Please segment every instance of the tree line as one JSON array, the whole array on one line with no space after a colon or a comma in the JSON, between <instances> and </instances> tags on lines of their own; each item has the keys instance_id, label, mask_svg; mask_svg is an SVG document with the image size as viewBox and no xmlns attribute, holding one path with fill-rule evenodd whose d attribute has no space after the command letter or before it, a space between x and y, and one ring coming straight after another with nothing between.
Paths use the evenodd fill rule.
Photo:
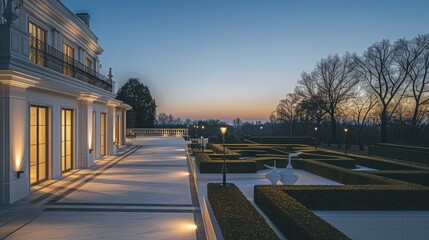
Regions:
<instances>
[{"instance_id":1,"label":"tree line","mask_svg":"<svg viewBox=\"0 0 429 240\"><path fill-rule=\"evenodd\" d=\"M423 145L422 141L428 138L429 122L429 34L415 36L412 40L400 39L392 42L387 39L375 43L366 49L362 55L346 53L341 56L334 54L320 60L311 72L303 72L297 82L295 89L279 102L276 108L269 117L269 122L274 130L279 130L289 135L307 135L313 133L317 127L318 131L330 128L329 132L325 132L324 137L328 143L342 144L337 129L346 128L353 131L354 141L360 145L367 144L369 136L377 136L377 142L388 142Z\"/></svg>"}]
</instances>

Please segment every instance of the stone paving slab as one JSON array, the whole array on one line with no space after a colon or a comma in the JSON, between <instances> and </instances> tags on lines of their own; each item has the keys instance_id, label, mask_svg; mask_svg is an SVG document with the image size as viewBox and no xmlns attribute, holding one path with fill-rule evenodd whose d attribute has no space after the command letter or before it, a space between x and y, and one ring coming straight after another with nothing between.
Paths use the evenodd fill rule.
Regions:
<instances>
[{"instance_id":1,"label":"stone paving slab","mask_svg":"<svg viewBox=\"0 0 429 240\"><path fill-rule=\"evenodd\" d=\"M204 230L201 224L200 209L190 182L192 177L189 173L184 139L175 137L147 137L139 138L132 144L139 146L120 158L107 158L97 162L97 167L73 173L61 180L56 180L52 186L42 187L27 198L9 208L0 220L4 221L15 209L22 220L11 220L15 223L0 227L0 239L5 236L9 239L197 239L205 239ZM26 215L27 208L34 212ZM200 226L197 231L196 225Z\"/></svg>"},{"instance_id":2,"label":"stone paving slab","mask_svg":"<svg viewBox=\"0 0 429 240\"><path fill-rule=\"evenodd\" d=\"M175 239L179 240L195 239L195 231L192 227L194 221L192 213L169 213L147 212L142 213L123 212L47 212L29 224L7 239L19 240L26 239L123 239Z\"/></svg>"}]
</instances>

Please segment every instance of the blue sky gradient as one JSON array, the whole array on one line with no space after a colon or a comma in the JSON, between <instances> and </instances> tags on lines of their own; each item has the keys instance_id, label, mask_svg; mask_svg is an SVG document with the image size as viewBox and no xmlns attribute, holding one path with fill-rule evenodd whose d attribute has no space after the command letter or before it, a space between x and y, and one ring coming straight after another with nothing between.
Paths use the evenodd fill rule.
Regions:
<instances>
[{"instance_id":1,"label":"blue sky gradient","mask_svg":"<svg viewBox=\"0 0 429 240\"><path fill-rule=\"evenodd\" d=\"M247 120L266 120L281 98L292 91L302 71L311 71L318 60L334 53L342 54L347 51L361 53L372 44L385 38L393 41L404 37L408 39L429 32L429 1L402 1L394 0L374 1L328 0L324 1L250 0L125 0L121 1L101 0L62 0L74 12L88 12L91 16L91 27L105 51L100 57L105 75L112 66L118 89L129 77L138 77L149 87L158 104L158 112L163 112L184 118L216 118L229 121L237 117Z\"/></svg>"}]
</instances>

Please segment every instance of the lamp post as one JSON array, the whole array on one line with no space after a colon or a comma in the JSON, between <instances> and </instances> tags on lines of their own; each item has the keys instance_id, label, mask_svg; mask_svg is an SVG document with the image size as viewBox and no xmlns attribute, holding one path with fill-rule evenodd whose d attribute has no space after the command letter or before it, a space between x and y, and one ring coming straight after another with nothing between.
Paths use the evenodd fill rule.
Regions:
<instances>
[{"instance_id":1,"label":"lamp post","mask_svg":"<svg viewBox=\"0 0 429 240\"><path fill-rule=\"evenodd\" d=\"M198 130L199 126L197 125L193 126L196 128L195 136L197 145L197 149L199 147L198 134Z\"/></svg>"},{"instance_id":2,"label":"lamp post","mask_svg":"<svg viewBox=\"0 0 429 240\"><path fill-rule=\"evenodd\" d=\"M316 127L314 128L315 140L315 149L317 149L318 139L318 127Z\"/></svg>"},{"instance_id":3,"label":"lamp post","mask_svg":"<svg viewBox=\"0 0 429 240\"><path fill-rule=\"evenodd\" d=\"M260 128L260 143L262 144L263 130L263 125L261 125Z\"/></svg>"},{"instance_id":4,"label":"lamp post","mask_svg":"<svg viewBox=\"0 0 429 240\"><path fill-rule=\"evenodd\" d=\"M201 127L202 131L201 129L201 145L202 151L204 154L204 136L203 138L205 126L203 124Z\"/></svg>"},{"instance_id":5,"label":"lamp post","mask_svg":"<svg viewBox=\"0 0 429 240\"><path fill-rule=\"evenodd\" d=\"M348 128L344 128L345 140L344 153L347 154L347 138Z\"/></svg>"},{"instance_id":6,"label":"lamp post","mask_svg":"<svg viewBox=\"0 0 429 240\"><path fill-rule=\"evenodd\" d=\"M226 125L222 125L220 128L220 130L222 134L223 152L223 164L222 168L223 180L223 186L226 187L226 174L227 170L226 165L225 148L225 135L227 130L227 126Z\"/></svg>"}]
</instances>

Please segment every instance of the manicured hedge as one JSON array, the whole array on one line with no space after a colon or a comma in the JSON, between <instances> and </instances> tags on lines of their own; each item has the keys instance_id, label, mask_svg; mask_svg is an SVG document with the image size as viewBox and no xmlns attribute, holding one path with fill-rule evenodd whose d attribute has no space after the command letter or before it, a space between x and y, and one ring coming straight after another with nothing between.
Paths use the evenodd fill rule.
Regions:
<instances>
[{"instance_id":1,"label":"manicured hedge","mask_svg":"<svg viewBox=\"0 0 429 240\"><path fill-rule=\"evenodd\" d=\"M195 157L196 162L199 169L200 173L221 173L223 165L223 160L215 160L211 159L209 155L204 153L198 153ZM255 161L241 160L227 160L227 173L257 173L257 168Z\"/></svg>"},{"instance_id":2,"label":"manicured hedge","mask_svg":"<svg viewBox=\"0 0 429 240\"><path fill-rule=\"evenodd\" d=\"M365 211L375 210L380 211L414 211L429 210L429 188L418 185L360 185L322 186L298 185L296 186L281 186L281 189L288 195L292 197L309 209L314 210L333 210L337 211L341 210L348 211L354 210Z\"/></svg>"},{"instance_id":3,"label":"manicured hedge","mask_svg":"<svg viewBox=\"0 0 429 240\"><path fill-rule=\"evenodd\" d=\"M344 155L343 153L330 150L325 150L327 149L322 150L318 149L317 154L335 155L341 156L345 156L355 160L357 165L360 165L371 168L383 170L429 170L429 167L421 166L410 163L395 161L393 160L383 159L376 157L366 156L354 154L350 154Z\"/></svg>"},{"instance_id":4,"label":"manicured hedge","mask_svg":"<svg viewBox=\"0 0 429 240\"><path fill-rule=\"evenodd\" d=\"M225 157L227 160L239 160L239 159L241 155L237 154L226 154ZM209 156L213 159L223 159L223 154L213 153L209 154Z\"/></svg>"},{"instance_id":5,"label":"manicured hedge","mask_svg":"<svg viewBox=\"0 0 429 240\"><path fill-rule=\"evenodd\" d=\"M262 143L267 144L305 144L310 145L314 144L314 139L309 137L261 137L263 138L255 136L253 137L248 138L249 141L260 143L262 138Z\"/></svg>"},{"instance_id":6,"label":"manicured hedge","mask_svg":"<svg viewBox=\"0 0 429 240\"><path fill-rule=\"evenodd\" d=\"M352 185L390 185L407 184L407 183L400 181L370 174L362 172L347 169L320 162L309 160L301 160L293 163L293 167L304 170L329 179L343 184Z\"/></svg>"},{"instance_id":7,"label":"manicured hedge","mask_svg":"<svg viewBox=\"0 0 429 240\"><path fill-rule=\"evenodd\" d=\"M234 150L238 153L242 155L240 156L247 157L254 157L258 154L263 154L267 152L264 150L248 149L237 149L239 150Z\"/></svg>"},{"instance_id":8,"label":"manicured hedge","mask_svg":"<svg viewBox=\"0 0 429 240\"><path fill-rule=\"evenodd\" d=\"M429 148L410 146L403 145L387 144L377 144L368 147L368 153L371 155L379 156L388 158L397 159L404 161L424 164L429 165Z\"/></svg>"},{"instance_id":9,"label":"manicured hedge","mask_svg":"<svg viewBox=\"0 0 429 240\"><path fill-rule=\"evenodd\" d=\"M254 186L254 201L264 212L277 227L287 238L289 240L300 240L304 239L309 240L328 240L337 239L335 240L350 239L331 225L326 222L293 198L277 187L281 186Z\"/></svg>"},{"instance_id":10,"label":"manicured hedge","mask_svg":"<svg viewBox=\"0 0 429 240\"><path fill-rule=\"evenodd\" d=\"M422 185L429 186L429 171L390 171L386 170L388 171L367 171L367 173L376 175L395 179L408 182Z\"/></svg>"},{"instance_id":11,"label":"manicured hedge","mask_svg":"<svg viewBox=\"0 0 429 240\"><path fill-rule=\"evenodd\" d=\"M207 195L215 216L223 235L224 239L227 240L247 239L252 240L256 239L261 240L265 239L269 240L280 239L261 215L234 184L224 187L217 183L209 183L207 186Z\"/></svg>"},{"instance_id":12,"label":"manicured hedge","mask_svg":"<svg viewBox=\"0 0 429 240\"><path fill-rule=\"evenodd\" d=\"M376 157L372 157L359 155L353 155L351 154L347 156L354 159L355 159L357 164L360 165L376 169L383 170L424 170L429 169L428 167L418 166L418 165L402 162L395 161L393 160L381 159Z\"/></svg>"}]
</instances>

